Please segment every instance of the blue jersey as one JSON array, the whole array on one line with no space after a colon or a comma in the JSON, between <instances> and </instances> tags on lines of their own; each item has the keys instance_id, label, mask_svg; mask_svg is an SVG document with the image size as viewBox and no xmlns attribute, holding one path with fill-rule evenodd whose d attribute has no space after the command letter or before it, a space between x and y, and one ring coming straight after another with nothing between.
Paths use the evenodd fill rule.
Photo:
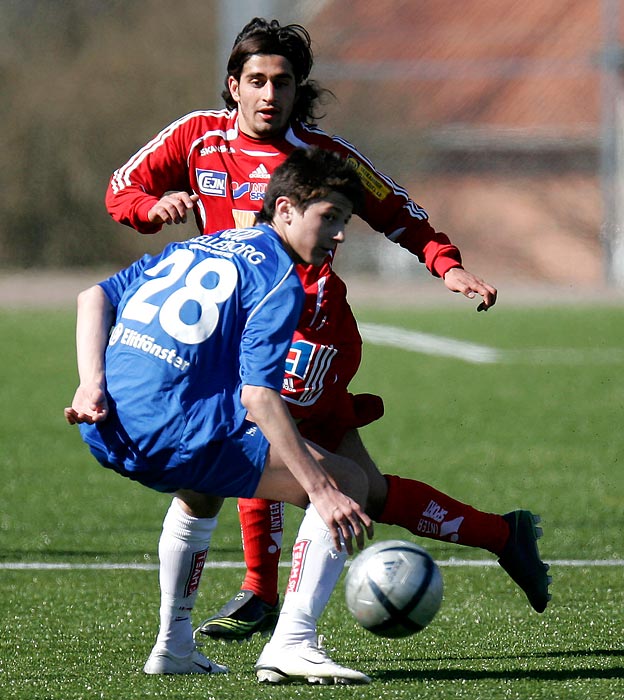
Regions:
<instances>
[{"instance_id":1,"label":"blue jersey","mask_svg":"<svg viewBox=\"0 0 624 700\"><path fill-rule=\"evenodd\" d=\"M292 262L275 231L270 226L260 225L247 229L233 229L168 245L158 257L147 256L100 284L117 313L106 352L106 378L111 410L109 418L101 424L80 426L86 443L101 445L104 434L115 432L116 440L125 446L120 460L127 471L162 470L192 461L211 442L224 440L240 431L247 413L241 402L242 385L264 386L279 392L282 388L285 361L303 304L303 291Z\"/></svg>"}]
</instances>

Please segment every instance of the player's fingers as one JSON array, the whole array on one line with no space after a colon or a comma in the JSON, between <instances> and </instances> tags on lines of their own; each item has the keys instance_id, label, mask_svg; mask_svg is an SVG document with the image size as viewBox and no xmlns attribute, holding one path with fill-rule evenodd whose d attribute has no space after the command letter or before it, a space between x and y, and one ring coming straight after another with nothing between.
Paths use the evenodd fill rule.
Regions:
<instances>
[{"instance_id":1,"label":"player's fingers","mask_svg":"<svg viewBox=\"0 0 624 700\"><path fill-rule=\"evenodd\" d=\"M154 223L170 224L174 222L174 213L166 206L162 204L158 204L152 210L154 215L153 219Z\"/></svg>"},{"instance_id":2,"label":"player's fingers","mask_svg":"<svg viewBox=\"0 0 624 700\"><path fill-rule=\"evenodd\" d=\"M349 519L349 531L355 539L358 549L362 549L364 542L364 530L361 522L359 517L355 514Z\"/></svg>"},{"instance_id":3,"label":"player's fingers","mask_svg":"<svg viewBox=\"0 0 624 700\"><path fill-rule=\"evenodd\" d=\"M355 539L358 549L362 550L365 546L365 540L367 535L371 539L374 531L372 521L368 515L355 503L354 506L345 514L343 519L340 523L340 528L342 532L345 546L349 554L353 554L353 539Z\"/></svg>"},{"instance_id":4,"label":"player's fingers","mask_svg":"<svg viewBox=\"0 0 624 700\"><path fill-rule=\"evenodd\" d=\"M354 550L353 545L351 529L348 527L342 529L342 539L346 550L349 555L352 555Z\"/></svg>"},{"instance_id":5,"label":"player's fingers","mask_svg":"<svg viewBox=\"0 0 624 700\"><path fill-rule=\"evenodd\" d=\"M483 301L479 305L477 311L486 310L496 303L497 289L477 278L473 278L470 284L466 284L462 290L463 295L472 300L477 294L482 297Z\"/></svg>"},{"instance_id":6,"label":"player's fingers","mask_svg":"<svg viewBox=\"0 0 624 700\"><path fill-rule=\"evenodd\" d=\"M176 198L170 204L169 213L173 222L176 223L184 222L186 220L187 208L186 204L182 201Z\"/></svg>"},{"instance_id":7,"label":"player's fingers","mask_svg":"<svg viewBox=\"0 0 624 700\"><path fill-rule=\"evenodd\" d=\"M77 424L86 423L92 422L89 414L79 411L73 408L66 408L64 412L66 420L72 425Z\"/></svg>"},{"instance_id":8,"label":"player's fingers","mask_svg":"<svg viewBox=\"0 0 624 700\"><path fill-rule=\"evenodd\" d=\"M348 554L353 554L352 533L351 524L349 518L337 507L335 511L336 516L335 521L337 533L337 538L338 536L336 547L338 551L341 551L343 544Z\"/></svg>"},{"instance_id":9,"label":"player's fingers","mask_svg":"<svg viewBox=\"0 0 624 700\"><path fill-rule=\"evenodd\" d=\"M333 541L334 547L337 551L342 551L343 547L344 546L348 553L352 553L352 549L349 537L350 537L348 528L343 528L336 522L334 522L334 526L330 529Z\"/></svg>"},{"instance_id":10,"label":"player's fingers","mask_svg":"<svg viewBox=\"0 0 624 700\"><path fill-rule=\"evenodd\" d=\"M156 205L150 209L147 217L150 222L157 225L161 224L166 223L163 219L161 213L161 209L159 205Z\"/></svg>"},{"instance_id":11,"label":"player's fingers","mask_svg":"<svg viewBox=\"0 0 624 700\"><path fill-rule=\"evenodd\" d=\"M353 545L353 537L355 537L357 542L361 541L363 537L362 528L355 511L350 504L344 510L337 508L335 513L340 515L336 518L336 523L342 536L342 541L348 554L352 554L354 550Z\"/></svg>"},{"instance_id":12,"label":"player's fingers","mask_svg":"<svg viewBox=\"0 0 624 700\"><path fill-rule=\"evenodd\" d=\"M488 308L492 306L496 303L497 299L497 289L489 286L485 286L488 291L488 295L487 293L484 298L487 302Z\"/></svg>"},{"instance_id":13,"label":"player's fingers","mask_svg":"<svg viewBox=\"0 0 624 700\"><path fill-rule=\"evenodd\" d=\"M187 220L187 215L189 211L193 209L193 202L188 197L188 202L186 199L183 203L183 209L180 213L180 219L184 224Z\"/></svg>"},{"instance_id":14,"label":"player's fingers","mask_svg":"<svg viewBox=\"0 0 624 700\"><path fill-rule=\"evenodd\" d=\"M176 207L180 220L186 221L188 211L193 209L195 202L199 199L198 195L189 195L185 192L181 192L170 195Z\"/></svg>"},{"instance_id":15,"label":"player's fingers","mask_svg":"<svg viewBox=\"0 0 624 700\"><path fill-rule=\"evenodd\" d=\"M477 311L486 311L490 308L496 303L497 297L497 290L489 285L485 285L484 290L482 294L483 300L477 308Z\"/></svg>"},{"instance_id":16,"label":"player's fingers","mask_svg":"<svg viewBox=\"0 0 624 700\"><path fill-rule=\"evenodd\" d=\"M356 541L357 547L360 551L364 548L365 544L365 531L361 524L360 520L358 519L356 520L357 528L354 524L352 527L352 531Z\"/></svg>"},{"instance_id":17,"label":"player's fingers","mask_svg":"<svg viewBox=\"0 0 624 700\"><path fill-rule=\"evenodd\" d=\"M359 550L363 549L366 545L365 538L372 539L374 535L374 526L372 521L368 515L364 511L359 511L357 517L358 531L353 531L356 536L356 540Z\"/></svg>"},{"instance_id":18,"label":"player's fingers","mask_svg":"<svg viewBox=\"0 0 624 700\"><path fill-rule=\"evenodd\" d=\"M187 194L183 193L185 198L181 198L178 194L168 195L162 198L150 211L148 218L153 221L155 216L159 218L161 223L167 224L184 222L186 219L187 211L193 207L193 203Z\"/></svg>"},{"instance_id":19,"label":"player's fingers","mask_svg":"<svg viewBox=\"0 0 624 700\"><path fill-rule=\"evenodd\" d=\"M105 420L108 414L108 409L100 407L98 410L78 410L72 407L68 407L64 409L64 415L67 421L70 425L87 423L88 424L93 424Z\"/></svg>"},{"instance_id":20,"label":"player's fingers","mask_svg":"<svg viewBox=\"0 0 624 700\"><path fill-rule=\"evenodd\" d=\"M166 196L170 200L179 202L181 204L187 209L192 208L195 202L199 199L198 195L190 195L186 192L181 191L172 193Z\"/></svg>"}]
</instances>

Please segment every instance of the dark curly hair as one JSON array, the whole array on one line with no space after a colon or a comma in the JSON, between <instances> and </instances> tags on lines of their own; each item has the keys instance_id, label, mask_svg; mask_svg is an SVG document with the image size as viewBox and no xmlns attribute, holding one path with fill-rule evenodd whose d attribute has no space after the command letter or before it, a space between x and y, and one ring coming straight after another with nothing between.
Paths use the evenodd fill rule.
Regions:
<instances>
[{"instance_id":1,"label":"dark curly hair","mask_svg":"<svg viewBox=\"0 0 624 700\"><path fill-rule=\"evenodd\" d=\"M237 107L228 87L228 80L231 75L239 82L245 64L252 55L279 55L287 58L293 69L297 86L297 92L291 118L311 124L325 115L317 113L318 106L334 96L331 91L320 87L314 80L308 80L314 60L311 44L311 38L307 30L299 24L280 25L279 21L274 19L270 21L256 17L243 28L236 38L227 65L227 75L225 81L225 90L221 93L226 105L230 109Z\"/></svg>"},{"instance_id":2,"label":"dark curly hair","mask_svg":"<svg viewBox=\"0 0 624 700\"><path fill-rule=\"evenodd\" d=\"M336 153L316 147L294 149L288 157L273 173L266 191L262 209L256 214L256 221L270 223L275 215L275 207L277 199L282 196L288 197L299 211L303 212L314 202L325 199L331 192L340 193L352 203L354 213L358 214L362 210L364 199L364 190L361 180L353 167L349 163Z\"/></svg>"}]
</instances>

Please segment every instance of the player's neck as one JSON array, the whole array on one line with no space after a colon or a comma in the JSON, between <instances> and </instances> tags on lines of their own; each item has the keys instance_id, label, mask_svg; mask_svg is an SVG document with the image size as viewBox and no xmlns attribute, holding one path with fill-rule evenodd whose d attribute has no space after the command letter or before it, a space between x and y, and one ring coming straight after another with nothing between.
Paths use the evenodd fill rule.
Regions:
<instances>
[{"instance_id":1,"label":"player's neck","mask_svg":"<svg viewBox=\"0 0 624 700\"><path fill-rule=\"evenodd\" d=\"M270 225L280 239L283 247L295 264L306 264L294 249L289 241L287 227L279 217L274 217Z\"/></svg>"},{"instance_id":2,"label":"player's neck","mask_svg":"<svg viewBox=\"0 0 624 700\"><path fill-rule=\"evenodd\" d=\"M278 143L284 140L290 127L289 123L283 130L265 136L249 133L250 129L246 129L245 125L241 123L239 118L238 127L239 138L255 144L271 144Z\"/></svg>"}]
</instances>

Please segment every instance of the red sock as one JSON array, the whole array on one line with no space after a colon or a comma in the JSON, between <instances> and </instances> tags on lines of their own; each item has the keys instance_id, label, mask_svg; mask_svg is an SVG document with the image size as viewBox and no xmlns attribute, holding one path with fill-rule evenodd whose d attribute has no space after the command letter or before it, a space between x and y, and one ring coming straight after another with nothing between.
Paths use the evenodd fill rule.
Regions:
<instances>
[{"instance_id":1,"label":"red sock","mask_svg":"<svg viewBox=\"0 0 624 700\"><path fill-rule=\"evenodd\" d=\"M484 549L500 555L509 535L509 527L501 515L483 512L454 499L422 482L391 475L383 475L388 484L388 494L384 509L378 520L382 523L400 525L416 535Z\"/></svg>"},{"instance_id":2,"label":"red sock","mask_svg":"<svg viewBox=\"0 0 624 700\"><path fill-rule=\"evenodd\" d=\"M238 499L238 508L242 534L244 555L247 571L241 589L252 591L266 603L274 606L278 597L278 566L281 553L284 519L284 504L279 502L261 499Z\"/></svg>"}]
</instances>

